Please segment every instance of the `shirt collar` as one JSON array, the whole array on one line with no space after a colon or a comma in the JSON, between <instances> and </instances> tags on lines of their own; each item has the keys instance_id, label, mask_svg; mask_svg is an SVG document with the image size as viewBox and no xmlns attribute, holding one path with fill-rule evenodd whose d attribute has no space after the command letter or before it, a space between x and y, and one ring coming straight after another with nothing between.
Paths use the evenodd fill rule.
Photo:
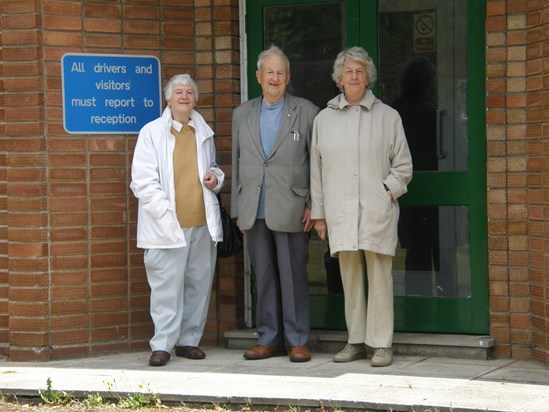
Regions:
<instances>
[{"instance_id":1,"label":"shirt collar","mask_svg":"<svg viewBox=\"0 0 549 412\"><path fill-rule=\"evenodd\" d=\"M179 134L181 131L181 130L185 125L177 121L172 119L172 126ZM191 118L186 126L189 126L193 128L194 129L196 129L195 123L194 122L192 118Z\"/></svg>"}]
</instances>

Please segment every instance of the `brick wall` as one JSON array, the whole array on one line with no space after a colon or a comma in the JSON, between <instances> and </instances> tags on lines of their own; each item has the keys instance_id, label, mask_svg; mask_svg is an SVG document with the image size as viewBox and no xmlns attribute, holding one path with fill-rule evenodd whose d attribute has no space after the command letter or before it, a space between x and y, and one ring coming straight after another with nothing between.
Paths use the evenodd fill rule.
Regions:
<instances>
[{"instance_id":1,"label":"brick wall","mask_svg":"<svg viewBox=\"0 0 549 412\"><path fill-rule=\"evenodd\" d=\"M156 55L161 62L163 83L175 73L189 72L199 83L200 97L197 108L216 131L219 163L230 179L230 124L232 108L240 103L238 33L238 0L153 0L145 1L1 0L1 69L2 92L0 96L1 158L0 170L0 350L12 360L48 360L146 348L153 331L149 313L149 291L142 261L142 251L135 248L136 201L129 189L131 161L136 135L68 135L63 127L60 59L65 52ZM219 344L224 330L242 326L242 273L240 259L224 259L219 262L203 344ZM229 178L223 197L228 204Z\"/></svg>"},{"instance_id":2,"label":"brick wall","mask_svg":"<svg viewBox=\"0 0 549 412\"><path fill-rule=\"evenodd\" d=\"M498 343L494 355L519 359L532 357L548 364L549 310L549 262L546 258L548 227L545 223L548 199L546 195L549 182L545 174L549 169L545 160L547 147L547 74L549 70L547 42L549 35L547 28L549 6L541 0L522 2L511 0L487 0L487 138L489 260L491 333Z\"/></svg>"}]
</instances>

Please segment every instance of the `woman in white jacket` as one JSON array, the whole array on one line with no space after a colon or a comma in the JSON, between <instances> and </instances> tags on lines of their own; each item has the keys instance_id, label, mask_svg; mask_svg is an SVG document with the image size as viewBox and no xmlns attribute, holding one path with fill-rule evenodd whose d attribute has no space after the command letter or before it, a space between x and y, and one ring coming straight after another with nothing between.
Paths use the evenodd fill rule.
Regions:
<instances>
[{"instance_id":1,"label":"woman in white jacket","mask_svg":"<svg viewBox=\"0 0 549 412\"><path fill-rule=\"evenodd\" d=\"M333 79L342 91L316 116L313 128L311 166L311 218L316 221L314 227L322 240L328 236L331 254L338 254L345 299L345 314L349 337L347 346L333 358L337 362L348 362L368 356L365 344L375 349L371 366L389 366L392 362L392 343L394 327L392 261L397 244L398 198L405 193L412 176L412 159L398 112L377 99L370 89L377 78L374 63L365 50L358 46L340 52L334 64ZM364 289L363 259L367 264L368 299L366 304Z\"/></svg>"},{"instance_id":2,"label":"woman in white jacket","mask_svg":"<svg viewBox=\"0 0 549 412\"><path fill-rule=\"evenodd\" d=\"M216 244L223 239L218 200L216 196L224 183L224 174L216 164L215 147L212 130L194 108L198 99L197 83L187 73L173 76L168 82L164 91L167 106L161 117L145 125L139 133L133 159L131 188L138 201L137 246L144 249L144 262L151 291L150 310L156 333L150 341L152 353L149 360L150 366L163 366L170 360L170 352L175 347L175 355L192 359L203 359L206 355L199 347L206 320L217 253Z\"/></svg>"}]
</instances>

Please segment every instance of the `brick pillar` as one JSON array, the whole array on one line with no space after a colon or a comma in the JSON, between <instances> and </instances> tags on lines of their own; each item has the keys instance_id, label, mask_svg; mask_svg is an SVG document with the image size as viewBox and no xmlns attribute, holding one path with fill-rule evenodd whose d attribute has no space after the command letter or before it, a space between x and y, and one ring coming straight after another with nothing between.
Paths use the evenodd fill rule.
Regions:
<instances>
[{"instance_id":1,"label":"brick pillar","mask_svg":"<svg viewBox=\"0 0 549 412\"><path fill-rule=\"evenodd\" d=\"M549 326L548 315L549 289L548 285L549 263L546 257L548 232L546 228L548 198L546 194L549 181L545 176L549 168L547 164L547 75L549 68L547 61L548 50L546 46L549 34L544 23L549 7L540 1L527 2L487 0L487 100L489 257L491 332L497 343L495 356L519 359L533 358L549 364Z\"/></svg>"},{"instance_id":2,"label":"brick pillar","mask_svg":"<svg viewBox=\"0 0 549 412\"><path fill-rule=\"evenodd\" d=\"M529 292L531 300L530 307L532 330L532 357L536 360L549 364L549 262L547 258L549 231L547 222L549 199L547 195L549 186L549 164L547 160L549 137L549 84L547 80L549 76L549 27L548 23L549 7L548 2L532 1L528 3L526 16L527 26L526 38L527 48L527 88L528 126L527 130L529 219L530 245L530 279Z\"/></svg>"},{"instance_id":3,"label":"brick pillar","mask_svg":"<svg viewBox=\"0 0 549 412\"><path fill-rule=\"evenodd\" d=\"M9 319L8 314L8 296L9 292L8 275L7 226L7 184L6 149L7 141L5 131L5 97L4 74L3 41L3 26L0 22L0 356L6 356L8 352L9 333L8 324ZM0 3L0 14L4 14L2 5Z\"/></svg>"},{"instance_id":4,"label":"brick pillar","mask_svg":"<svg viewBox=\"0 0 549 412\"><path fill-rule=\"evenodd\" d=\"M238 28L238 1L233 1L224 3L220 1L218 6L214 10L214 16L213 27L215 58L213 77L216 90L214 104L217 129L217 145L219 162L227 177L222 197L225 207L230 211L231 164L231 133L233 108L241 104L240 87L240 67L239 62L240 40ZM244 272L242 255L227 259L218 260L219 283L218 292L218 323L221 339L223 332L244 327Z\"/></svg>"},{"instance_id":5,"label":"brick pillar","mask_svg":"<svg viewBox=\"0 0 549 412\"><path fill-rule=\"evenodd\" d=\"M43 55L40 46L41 21L39 17L40 1L19 1L10 0L1 2L3 48L2 53L4 84L4 131L6 155L7 236L8 270L8 309L9 351L10 359L49 360L49 308L48 235L47 161L45 148L44 127L45 112L44 108Z\"/></svg>"}]
</instances>

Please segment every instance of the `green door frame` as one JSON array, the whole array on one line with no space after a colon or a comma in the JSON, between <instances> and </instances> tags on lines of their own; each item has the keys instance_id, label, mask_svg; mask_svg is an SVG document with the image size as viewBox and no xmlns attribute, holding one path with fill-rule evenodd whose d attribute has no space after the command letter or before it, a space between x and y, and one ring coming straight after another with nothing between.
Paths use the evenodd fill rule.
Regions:
<instances>
[{"instance_id":1,"label":"green door frame","mask_svg":"<svg viewBox=\"0 0 549 412\"><path fill-rule=\"evenodd\" d=\"M395 331L485 334L489 332L488 249L487 234L486 161L485 80L485 41L485 32L486 0L468 0L467 29L468 65L468 118L469 170L449 172L416 172L410 185L408 194L401 198L400 205L468 206L470 215L471 283L472 298L438 298L395 296ZM384 0L345 0L345 46L360 45L367 49L377 65L378 28L377 23L377 3ZM259 96L261 92L255 78L257 56L263 48L263 17L262 8L266 6L290 4L341 3L333 0L248 0L246 14L246 29L248 41L248 98ZM313 328L345 329L342 295L311 295L311 312Z\"/></svg>"}]
</instances>

